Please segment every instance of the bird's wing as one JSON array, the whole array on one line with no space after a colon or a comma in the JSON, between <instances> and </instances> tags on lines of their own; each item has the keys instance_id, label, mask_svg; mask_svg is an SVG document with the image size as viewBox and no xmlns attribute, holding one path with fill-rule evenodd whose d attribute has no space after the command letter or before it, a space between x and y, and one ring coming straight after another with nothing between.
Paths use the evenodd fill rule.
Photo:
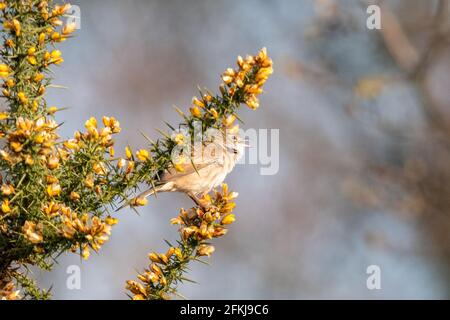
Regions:
<instances>
[{"instance_id":1,"label":"bird's wing","mask_svg":"<svg viewBox=\"0 0 450 320\"><path fill-rule=\"evenodd\" d=\"M173 167L169 168L161 175L161 180L160 178L161 183L166 183L164 182L175 180L179 178L193 174L199 174L201 171L203 169L210 165L210 163L196 164L192 165L192 163L186 163L188 164L183 164L178 166L179 170L177 170Z\"/></svg>"},{"instance_id":2,"label":"bird's wing","mask_svg":"<svg viewBox=\"0 0 450 320\"><path fill-rule=\"evenodd\" d=\"M198 174L203 169L211 165L220 163L222 155L220 148L210 144L208 145L201 145L198 147L194 147L191 158L187 160L185 164L178 165L179 170L177 171L174 167L168 169L161 175L160 179L161 183L162 183L193 174Z\"/></svg>"}]
</instances>

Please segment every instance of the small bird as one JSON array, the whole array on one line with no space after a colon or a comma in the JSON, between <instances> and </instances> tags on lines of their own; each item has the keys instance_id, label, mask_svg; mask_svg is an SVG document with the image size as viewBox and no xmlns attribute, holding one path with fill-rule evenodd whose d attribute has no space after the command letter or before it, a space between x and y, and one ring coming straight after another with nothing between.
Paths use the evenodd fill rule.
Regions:
<instances>
[{"instance_id":1,"label":"small bird","mask_svg":"<svg viewBox=\"0 0 450 320\"><path fill-rule=\"evenodd\" d=\"M182 164L178 169L170 168L163 173L153 187L141 193L130 202L118 209L118 210L131 204L138 199L144 199L149 196L159 192L181 192L185 193L198 205L202 207L208 206L202 200L203 196L221 184L225 179L227 174L231 172L244 153L245 147L249 146L242 140L238 132L228 132L218 131L205 142L194 145L189 163Z\"/></svg>"}]
</instances>

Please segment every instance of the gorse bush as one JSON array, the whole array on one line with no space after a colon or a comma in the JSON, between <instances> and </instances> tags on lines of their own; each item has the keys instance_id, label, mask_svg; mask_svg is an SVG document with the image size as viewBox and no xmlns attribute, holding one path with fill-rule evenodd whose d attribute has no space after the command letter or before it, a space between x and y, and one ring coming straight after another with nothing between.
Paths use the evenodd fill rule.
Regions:
<instances>
[{"instance_id":1,"label":"gorse bush","mask_svg":"<svg viewBox=\"0 0 450 320\"><path fill-rule=\"evenodd\" d=\"M39 289L28 275L28 266L35 266L50 271L54 259L63 252L71 251L88 259L92 250L97 252L111 235L111 229L118 221L112 216L117 204L130 203L132 207L146 205L147 199L131 197L142 182L153 187L161 173L171 167L181 171L181 164L190 160L178 157L175 162L171 156L174 148L189 141L178 134L163 133L156 141L149 140L149 147L133 152L128 146L123 157L116 157L113 137L121 131L119 122L114 117L103 117L101 122L92 117L86 121L84 130L76 131L72 139L64 139L58 136L59 125L55 119L55 114L63 109L47 105L45 94L52 85L52 67L59 65L64 61L56 45L70 38L76 27L74 23L64 23L64 17L70 8L69 4L56 5L51 1L30 0L0 1L3 42L1 50L0 76L3 80L2 102L8 107L0 113L0 167L1 173L0 248L0 299L45 299L50 297L49 292ZM207 241L226 234L226 227L235 220L233 200L237 194L230 192L224 184L222 192L216 191L202 199L209 204L206 208L196 206L189 210L181 210L180 215L171 222L179 226L180 239L175 246L170 243L167 253L150 253L151 264L138 278L143 284L129 280L126 284L134 299L165 299L176 293L176 285L185 280L184 273L189 262L211 254L215 248ZM205 91L193 99L189 114L179 111L183 119L177 128L183 128L192 138L197 122L204 131L209 128L237 130L236 112L242 103L255 110L259 106L257 95L262 92L262 86L272 71L272 64L264 48L256 56L238 57L236 70L228 68L222 76L220 94L216 95Z\"/></svg>"}]
</instances>

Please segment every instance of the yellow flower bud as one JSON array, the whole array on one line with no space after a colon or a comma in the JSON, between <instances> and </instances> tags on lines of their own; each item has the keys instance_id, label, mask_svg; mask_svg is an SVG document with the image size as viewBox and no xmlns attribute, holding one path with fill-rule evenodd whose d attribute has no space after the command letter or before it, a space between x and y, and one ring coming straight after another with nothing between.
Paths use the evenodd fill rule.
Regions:
<instances>
[{"instance_id":1,"label":"yellow flower bud","mask_svg":"<svg viewBox=\"0 0 450 320\"><path fill-rule=\"evenodd\" d=\"M21 32L21 26L20 22L16 19L13 19L12 23L14 27L15 28L13 28L16 34L16 36L20 36Z\"/></svg>"},{"instance_id":2,"label":"yellow flower bud","mask_svg":"<svg viewBox=\"0 0 450 320\"><path fill-rule=\"evenodd\" d=\"M212 108L209 110L213 118L216 119L219 117L218 112L217 113L216 109Z\"/></svg>"},{"instance_id":3,"label":"yellow flower bud","mask_svg":"<svg viewBox=\"0 0 450 320\"><path fill-rule=\"evenodd\" d=\"M145 161L149 160L149 154L147 150L143 149L139 150L136 154L137 158L141 161Z\"/></svg>"},{"instance_id":4,"label":"yellow flower bud","mask_svg":"<svg viewBox=\"0 0 450 320\"><path fill-rule=\"evenodd\" d=\"M24 146L20 143L15 141L10 143L10 147L15 151L13 152L17 152L18 153L22 151L23 147Z\"/></svg>"},{"instance_id":5,"label":"yellow flower bud","mask_svg":"<svg viewBox=\"0 0 450 320\"><path fill-rule=\"evenodd\" d=\"M85 122L85 125L86 129L90 130L92 129L96 129L97 127L97 122L96 118L92 117L90 119Z\"/></svg>"},{"instance_id":6,"label":"yellow flower bud","mask_svg":"<svg viewBox=\"0 0 450 320\"><path fill-rule=\"evenodd\" d=\"M86 187L91 188L95 187L94 186L94 180L92 176L91 175L86 178L84 183Z\"/></svg>"},{"instance_id":7,"label":"yellow flower bud","mask_svg":"<svg viewBox=\"0 0 450 320\"><path fill-rule=\"evenodd\" d=\"M202 245L198 248L197 253L197 255L200 256L207 256L209 257L215 250L214 246L208 245Z\"/></svg>"},{"instance_id":8,"label":"yellow flower bud","mask_svg":"<svg viewBox=\"0 0 450 320\"><path fill-rule=\"evenodd\" d=\"M79 194L80 193L78 193L74 191L73 190L70 194L70 199L73 201L77 201L81 198Z\"/></svg>"},{"instance_id":9,"label":"yellow flower bud","mask_svg":"<svg viewBox=\"0 0 450 320\"><path fill-rule=\"evenodd\" d=\"M55 183L51 184L50 183L47 187L47 194L52 197L59 196L61 192L61 188L59 184Z\"/></svg>"},{"instance_id":10,"label":"yellow flower bud","mask_svg":"<svg viewBox=\"0 0 450 320\"><path fill-rule=\"evenodd\" d=\"M121 168L125 167L126 163L126 160L122 158L118 160L117 164L117 168L121 169Z\"/></svg>"},{"instance_id":11,"label":"yellow flower bud","mask_svg":"<svg viewBox=\"0 0 450 320\"><path fill-rule=\"evenodd\" d=\"M11 194L15 191L13 186L8 184L9 185L2 185L1 190L2 194L6 196L12 195Z\"/></svg>"},{"instance_id":12,"label":"yellow flower bud","mask_svg":"<svg viewBox=\"0 0 450 320\"><path fill-rule=\"evenodd\" d=\"M148 256L151 261L155 263L162 263L162 262L157 253L151 252L153 253L148 254L150 255Z\"/></svg>"},{"instance_id":13,"label":"yellow flower bud","mask_svg":"<svg viewBox=\"0 0 450 320\"><path fill-rule=\"evenodd\" d=\"M69 139L71 140L68 140L64 142L64 146L69 149L78 149L79 147L77 140L73 139Z\"/></svg>"},{"instance_id":14,"label":"yellow flower bud","mask_svg":"<svg viewBox=\"0 0 450 320\"><path fill-rule=\"evenodd\" d=\"M230 214L228 215L223 218L221 223L224 225L228 225L233 223L236 219L234 214Z\"/></svg>"},{"instance_id":15,"label":"yellow flower bud","mask_svg":"<svg viewBox=\"0 0 450 320\"><path fill-rule=\"evenodd\" d=\"M44 44L44 43L46 39L46 37L45 33L40 33L39 35L38 42L40 45Z\"/></svg>"},{"instance_id":16,"label":"yellow flower bud","mask_svg":"<svg viewBox=\"0 0 450 320\"><path fill-rule=\"evenodd\" d=\"M8 118L9 117L9 113L5 112L0 112L0 120L4 120Z\"/></svg>"},{"instance_id":17,"label":"yellow flower bud","mask_svg":"<svg viewBox=\"0 0 450 320\"><path fill-rule=\"evenodd\" d=\"M61 64L64 60L61 56L62 54L60 50L53 50L50 54L51 62L57 65Z\"/></svg>"},{"instance_id":18,"label":"yellow flower bud","mask_svg":"<svg viewBox=\"0 0 450 320\"><path fill-rule=\"evenodd\" d=\"M31 47L27 50L27 54L30 56L33 56L35 53L36 52L36 48L35 47Z\"/></svg>"},{"instance_id":19,"label":"yellow flower bud","mask_svg":"<svg viewBox=\"0 0 450 320\"><path fill-rule=\"evenodd\" d=\"M76 24L77 23L73 22L71 23L70 23L66 25L62 28L62 34L64 35L68 35L74 32L76 28Z\"/></svg>"},{"instance_id":20,"label":"yellow flower bud","mask_svg":"<svg viewBox=\"0 0 450 320\"><path fill-rule=\"evenodd\" d=\"M116 225L118 223L118 219L116 218L114 218L110 216L109 216L105 219L105 223L111 226Z\"/></svg>"},{"instance_id":21,"label":"yellow flower bud","mask_svg":"<svg viewBox=\"0 0 450 320\"><path fill-rule=\"evenodd\" d=\"M30 221L26 221L22 228L22 230L27 239L31 242L35 244L39 243L43 241L42 228L42 224L40 224L36 225L35 223Z\"/></svg>"},{"instance_id":22,"label":"yellow flower bud","mask_svg":"<svg viewBox=\"0 0 450 320\"><path fill-rule=\"evenodd\" d=\"M134 206L145 206L148 202L147 198L143 197L140 197L133 199L131 205Z\"/></svg>"},{"instance_id":23,"label":"yellow flower bud","mask_svg":"<svg viewBox=\"0 0 450 320\"><path fill-rule=\"evenodd\" d=\"M50 37L52 41L57 42L61 42L62 40L62 39L61 35L57 32L53 32L51 35L51 37Z\"/></svg>"},{"instance_id":24,"label":"yellow flower bud","mask_svg":"<svg viewBox=\"0 0 450 320\"><path fill-rule=\"evenodd\" d=\"M194 106L190 108L190 111L193 116L197 118L200 118L202 114L201 113L200 108L196 106Z\"/></svg>"},{"instance_id":25,"label":"yellow flower bud","mask_svg":"<svg viewBox=\"0 0 450 320\"><path fill-rule=\"evenodd\" d=\"M9 39L5 41L5 45L10 48L14 48L15 46L15 44L13 40L11 39Z\"/></svg>"},{"instance_id":26,"label":"yellow flower bud","mask_svg":"<svg viewBox=\"0 0 450 320\"><path fill-rule=\"evenodd\" d=\"M131 160L132 158L132 152L130 148L130 147L127 146L125 149L125 153L128 160Z\"/></svg>"},{"instance_id":27,"label":"yellow flower bud","mask_svg":"<svg viewBox=\"0 0 450 320\"><path fill-rule=\"evenodd\" d=\"M28 99L25 94L24 92L19 92L17 95L17 96L19 100L22 104L26 104L28 103Z\"/></svg>"},{"instance_id":28,"label":"yellow flower bud","mask_svg":"<svg viewBox=\"0 0 450 320\"><path fill-rule=\"evenodd\" d=\"M179 133L177 135L176 133L174 140L177 145L180 145L184 143L184 138L185 138L183 134Z\"/></svg>"},{"instance_id":29,"label":"yellow flower bud","mask_svg":"<svg viewBox=\"0 0 450 320\"><path fill-rule=\"evenodd\" d=\"M90 256L90 252L89 248L87 244L84 244L82 248L81 255L81 256L84 260L88 260L89 256Z\"/></svg>"},{"instance_id":30,"label":"yellow flower bud","mask_svg":"<svg viewBox=\"0 0 450 320\"><path fill-rule=\"evenodd\" d=\"M59 166L59 158L55 156L51 156L48 160L47 163L47 167L52 170L58 168Z\"/></svg>"},{"instance_id":31,"label":"yellow flower bud","mask_svg":"<svg viewBox=\"0 0 450 320\"><path fill-rule=\"evenodd\" d=\"M8 88L10 88L14 86L15 84L15 83L13 79L7 79L5 83Z\"/></svg>"},{"instance_id":32,"label":"yellow flower bud","mask_svg":"<svg viewBox=\"0 0 450 320\"><path fill-rule=\"evenodd\" d=\"M43 80L45 76L44 75L40 73L41 74L38 74L35 76L33 80L36 82L39 82Z\"/></svg>"},{"instance_id":33,"label":"yellow flower bud","mask_svg":"<svg viewBox=\"0 0 450 320\"><path fill-rule=\"evenodd\" d=\"M174 253L175 254L177 258L181 260L183 257L183 256L182 252L180 248L175 248Z\"/></svg>"},{"instance_id":34,"label":"yellow flower bud","mask_svg":"<svg viewBox=\"0 0 450 320\"><path fill-rule=\"evenodd\" d=\"M9 205L9 200L5 199L6 200L3 200L1 207L2 212L6 214L11 212L11 209Z\"/></svg>"},{"instance_id":35,"label":"yellow flower bud","mask_svg":"<svg viewBox=\"0 0 450 320\"><path fill-rule=\"evenodd\" d=\"M192 102L195 106L202 108L206 107L205 106L204 102L200 100L196 97L193 97Z\"/></svg>"},{"instance_id":36,"label":"yellow flower bud","mask_svg":"<svg viewBox=\"0 0 450 320\"><path fill-rule=\"evenodd\" d=\"M27 58L28 62L32 65L36 65L37 63L37 61L35 57L33 56L28 56Z\"/></svg>"},{"instance_id":37,"label":"yellow flower bud","mask_svg":"<svg viewBox=\"0 0 450 320\"><path fill-rule=\"evenodd\" d=\"M7 77L11 74L11 70L10 67L4 64L0 64L0 76L1 78L5 78Z\"/></svg>"}]
</instances>

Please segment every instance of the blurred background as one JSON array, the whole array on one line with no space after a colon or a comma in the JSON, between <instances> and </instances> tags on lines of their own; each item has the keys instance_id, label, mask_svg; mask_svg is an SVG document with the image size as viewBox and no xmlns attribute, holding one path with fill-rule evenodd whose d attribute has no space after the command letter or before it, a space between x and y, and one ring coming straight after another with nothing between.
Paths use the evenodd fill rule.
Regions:
<instances>
[{"instance_id":1,"label":"blurred background","mask_svg":"<svg viewBox=\"0 0 450 320\"><path fill-rule=\"evenodd\" d=\"M200 284L183 284L179 291L191 299L251 299L450 298L450 34L449 1L402 0L380 1L382 30L369 30L366 25L368 2L356 0L208 1L151 1L85 0L72 2L81 8L81 28L74 39L61 45L65 62L56 72L56 83L68 86L68 90L53 89L49 97L50 104L70 108L58 115L58 120L65 123L61 131L67 138L91 116L110 115L120 120L123 131L117 145L145 146L146 142L139 130L154 138L159 135L154 129L164 127L163 120L175 124L180 120L172 105L187 109L198 85L216 91L222 70L235 64L236 55L254 54L265 45L274 62L275 72L266 84L257 113L242 107L243 128L280 129L279 174L268 176L260 175L260 165L239 165L226 179L231 188L239 192L236 211L237 219L227 236L215 242L216 252L210 260L211 266L193 264L190 276ZM165 250L163 239L174 240L177 236L176 227L169 225L169 219L176 216L180 207L191 207L190 199L180 194L162 194L137 214L130 210L122 210L109 242L85 263L75 254L63 255L51 273L35 272L41 286L52 286L55 299L126 299L124 284L148 264L147 252ZM66 268L78 264L82 271L82 290L68 290ZM366 269L370 264L381 267L381 290L368 290Z\"/></svg>"}]
</instances>

